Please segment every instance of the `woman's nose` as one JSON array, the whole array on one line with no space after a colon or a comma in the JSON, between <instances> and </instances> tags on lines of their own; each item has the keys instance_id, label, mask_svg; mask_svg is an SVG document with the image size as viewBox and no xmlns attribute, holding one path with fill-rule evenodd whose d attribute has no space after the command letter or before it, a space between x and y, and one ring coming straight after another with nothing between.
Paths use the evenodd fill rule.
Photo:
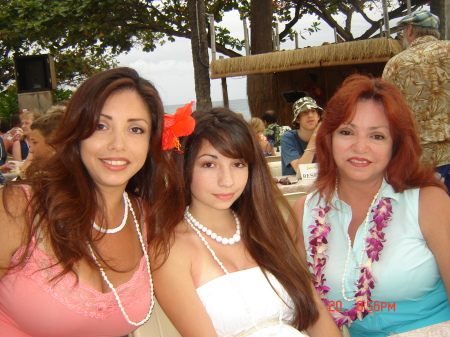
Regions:
<instances>
[{"instance_id":1,"label":"woman's nose","mask_svg":"<svg viewBox=\"0 0 450 337\"><path fill-rule=\"evenodd\" d=\"M233 174L232 173L230 168L221 168L219 171L219 186L225 187L229 187L233 186L234 182Z\"/></svg>"},{"instance_id":2,"label":"woman's nose","mask_svg":"<svg viewBox=\"0 0 450 337\"><path fill-rule=\"evenodd\" d=\"M353 146L356 152L357 151L359 153L363 153L367 151L367 139L364 137L356 137L355 141Z\"/></svg>"},{"instance_id":3,"label":"woman's nose","mask_svg":"<svg viewBox=\"0 0 450 337\"><path fill-rule=\"evenodd\" d=\"M126 149L126 141L124 136L122 132L111 132L109 142L108 148L111 150L121 151L125 149Z\"/></svg>"}]
</instances>

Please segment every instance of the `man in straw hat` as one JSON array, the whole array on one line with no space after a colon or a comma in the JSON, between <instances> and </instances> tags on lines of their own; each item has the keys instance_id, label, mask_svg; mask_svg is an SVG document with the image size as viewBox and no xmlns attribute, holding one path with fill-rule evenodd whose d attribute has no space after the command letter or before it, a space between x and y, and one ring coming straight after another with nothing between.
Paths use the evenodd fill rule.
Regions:
<instances>
[{"instance_id":1,"label":"man in straw hat","mask_svg":"<svg viewBox=\"0 0 450 337\"><path fill-rule=\"evenodd\" d=\"M296 101L293 106L294 118L292 123L296 129L284 132L281 138L281 149L282 171L282 175L295 175L299 164L307 164L313 162L315 154L315 139L323 109L317 105L315 100L310 97L303 97Z\"/></svg>"},{"instance_id":2,"label":"man in straw hat","mask_svg":"<svg viewBox=\"0 0 450 337\"><path fill-rule=\"evenodd\" d=\"M407 15L399 21L398 26L403 28L403 42L406 49L389 60L384 69L383 77L393 83L403 92L410 107L418 122L422 147L424 151L422 158L424 162L437 166L436 171L441 174L450 191L450 110L449 106L450 98L450 41L439 41L439 18L426 10L420 10Z\"/></svg>"}]
</instances>

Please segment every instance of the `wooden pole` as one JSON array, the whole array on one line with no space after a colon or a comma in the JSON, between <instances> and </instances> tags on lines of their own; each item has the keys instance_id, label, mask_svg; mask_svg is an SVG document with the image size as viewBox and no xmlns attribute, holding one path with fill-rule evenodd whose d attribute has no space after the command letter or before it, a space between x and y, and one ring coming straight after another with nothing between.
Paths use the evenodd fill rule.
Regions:
<instances>
[{"instance_id":1,"label":"wooden pole","mask_svg":"<svg viewBox=\"0 0 450 337\"><path fill-rule=\"evenodd\" d=\"M406 0L407 8L407 14L411 14L411 0Z\"/></svg>"},{"instance_id":2,"label":"wooden pole","mask_svg":"<svg viewBox=\"0 0 450 337\"><path fill-rule=\"evenodd\" d=\"M385 27L386 37L389 37L390 36L389 19L388 11L387 0L383 0L382 2L383 8L383 13L384 23Z\"/></svg>"},{"instance_id":3,"label":"wooden pole","mask_svg":"<svg viewBox=\"0 0 450 337\"><path fill-rule=\"evenodd\" d=\"M274 30L272 28L272 50L275 51L276 51L276 34Z\"/></svg>"},{"instance_id":4,"label":"wooden pole","mask_svg":"<svg viewBox=\"0 0 450 337\"><path fill-rule=\"evenodd\" d=\"M275 23L276 40L275 38L276 44L276 50L278 51L280 50L280 46L279 29L278 22Z\"/></svg>"},{"instance_id":5,"label":"wooden pole","mask_svg":"<svg viewBox=\"0 0 450 337\"><path fill-rule=\"evenodd\" d=\"M226 76L225 78L221 78L222 89L223 99L223 103L225 108L229 108L229 103L227 87L227 83Z\"/></svg>"},{"instance_id":6,"label":"wooden pole","mask_svg":"<svg viewBox=\"0 0 450 337\"><path fill-rule=\"evenodd\" d=\"M226 77L222 77L224 78L221 78L222 91L223 99L223 105L225 108L229 108L229 102L227 86L227 82ZM219 56L219 59L223 59L224 58L223 56Z\"/></svg>"},{"instance_id":7,"label":"wooden pole","mask_svg":"<svg viewBox=\"0 0 450 337\"><path fill-rule=\"evenodd\" d=\"M245 44L246 56L249 56L250 54L249 33L248 35L247 21L245 17L244 17L243 21L244 31L244 40Z\"/></svg>"},{"instance_id":8,"label":"wooden pole","mask_svg":"<svg viewBox=\"0 0 450 337\"><path fill-rule=\"evenodd\" d=\"M216 60L216 53L215 36L215 29L214 20L214 16L213 14L209 14L210 28L211 47L211 54L212 60Z\"/></svg>"}]
</instances>

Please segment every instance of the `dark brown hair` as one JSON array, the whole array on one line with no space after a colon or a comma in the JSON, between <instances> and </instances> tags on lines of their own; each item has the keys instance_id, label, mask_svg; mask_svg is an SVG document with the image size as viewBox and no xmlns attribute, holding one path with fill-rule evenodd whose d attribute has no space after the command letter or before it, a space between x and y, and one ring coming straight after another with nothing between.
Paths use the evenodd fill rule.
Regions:
<instances>
[{"instance_id":1,"label":"dark brown hair","mask_svg":"<svg viewBox=\"0 0 450 337\"><path fill-rule=\"evenodd\" d=\"M418 129L414 118L401 92L392 84L386 80L359 75L352 75L346 79L328 103L323 120L316 137L316 154L317 162L320 168L316 182L315 187L324 194L328 202L335 188L337 170L335 161L332 152L332 133L343 123L351 121L356 111L356 104L362 100L372 100L382 105L389 123L391 136L393 140L393 153L385 171L385 179L393 188L396 192L400 193L407 189L429 186L437 186L445 189L442 183L435 177L433 168L420 166L420 158L422 151L418 135Z\"/></svg>"},{"instance_id":2,"label":"dark brown hair","mask_svg":"<svg viewBox=\"0 0 450 337\"><path fill-rule=\"evenodd\" d=\"M139 197L144 208L143 214L149 235L154 231L155 224L159 222L171 224L174 220L174 211L168 208L172 198L183 199L175 167L162 149L161 142L164 115L162 102L156 89L150 82L140 77L136 71L130 68L117 68L98 73L89 78L79 87L70 100L61 123L64 127L58 128L52 138L51 144L56 150L55 154L43 162L43 166L36 165L28 167L31 171L26 173L32 178L21 183L31 185L33 193L31 203L33 210L33 225L29 241L37 230L42 230L48 237L57 261L63 268L61 275L73 270L74 264L83 258L94 264L85 242L89 242L95 251L95 241L92 236L92 220L98 214L104 217L103 200L98 200L98 188L82 162L80 154L80 142L93 134L99 122L101 111L107 99L117 92L128 90L136 92L142 99L148 109L151 119L150 150L143 166L128 182L126 190L130 196Z\"/></svg>"},{"instance_id":3,"label":"dark brown hair","mask_svg":"<svg viewBox=\"0 0 450 337\"><path fill-rule=\"evenodd\" d=\"M226 157L243 159L247 163L249 171L248 181L242 194L231 207L238 215L241 221L242 240L247 250L264 272L268 271L276 277L286 290L295 304L293 325L302 330L313 324L318 318L318 310L314 301L311 276L305 263L300 257L293 238L297 234L291 233L284 219L282 210L294 219L292 210L284 197L276 186L271 175L270 170L256 138L248 123L233 112L224 108L214 108L205 112L197 111L192 115L196 121L196 126L194 132L182 140L184 151L184 156L178 156L178 164L184 175L185 181L185 204L177 203L177 207L183 208L190 204L191 198L190 186L192 181L194 163L204 141L208 141L216 150ZM160 234L165 238L167 250L167 240L173 237L174 228L165 225Z\"/></svg>"}]
</instances>

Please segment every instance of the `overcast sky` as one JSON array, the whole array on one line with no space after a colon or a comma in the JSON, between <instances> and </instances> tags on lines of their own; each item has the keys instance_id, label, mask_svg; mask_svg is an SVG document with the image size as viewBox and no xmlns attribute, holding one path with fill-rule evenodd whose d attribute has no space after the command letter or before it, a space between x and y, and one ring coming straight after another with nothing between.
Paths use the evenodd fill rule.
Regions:
<instances>
[{"instance_id":1,"label":"overcast sky","mask_svg":"<svg viewBox=\"0 0 450 337\"><path fill-rule=\"evenodd\" d=\"M196 100L194 80L194 73L191 52L190 40L177 37L175 42L168 42L151 53L143 52L136 48L127 54L119 55L118 60L120 66L128 66L134 68L145 78L153 82L159 91L164 105L182 104ZM307 40L299 39L299 47L319 46L324 42L334 42L333 30L324 23L320 23L320 31L311 35L303 34ZM246 98L246 77L241 77L227 79L229 100ZM233 36L244 39L243 24L236 12L226 14L221 25L229 29ZM211 95L212 101L222 101L221 79L212 79L211 84ZM352 30L355 36L359 36L358 32L364 32L369 26L364 20L355 17L352 24ZM304 18L294 26L295 30L302 31L310 26L313 21L319 21L315 18L310 16ZM281 45L281 49L295 49L295 43L290 41ZM372 19L381 17L382 12L381 8L369 13ZM281 31L283 27L278 30Z\"/></svg>"}]
</instances>

